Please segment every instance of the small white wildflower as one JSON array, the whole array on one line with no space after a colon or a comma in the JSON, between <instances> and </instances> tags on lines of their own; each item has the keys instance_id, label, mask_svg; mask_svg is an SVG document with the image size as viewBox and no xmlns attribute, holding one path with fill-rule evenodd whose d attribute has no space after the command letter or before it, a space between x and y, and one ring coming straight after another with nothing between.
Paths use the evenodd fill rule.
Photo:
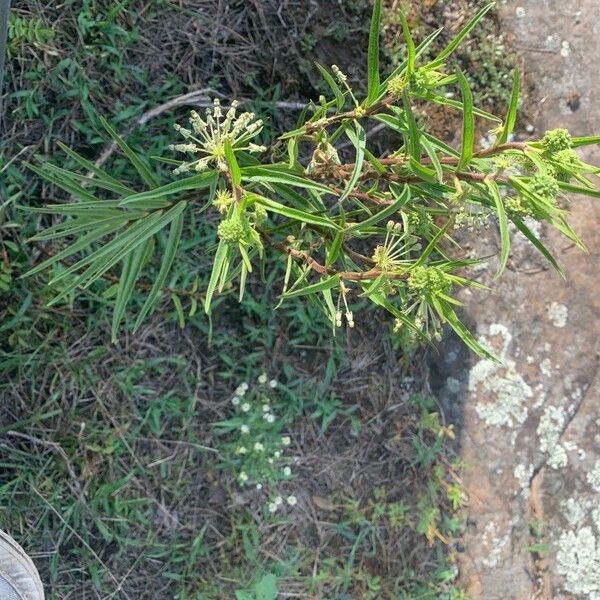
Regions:
<instances>
[{"instance_id":1,"label":"small white wildflower","mask_svg":"<svg viewBox=\"0 0 600 600\"><path fill-rule=\"evenodd\" d=\"M275 513L278 509L278 505L274 503L270 503L268 506L268 509L270 513Z\"/></svg>"},{"instance_id":2,"label":"small white wildflower","mask_svg":"<svg viewBox=\"0 0 600 600\"><path fill-rule=\"evenodd\" d=\"M273 379L269 381L269 386L272 388L276 388L278 384L278 381L274 379Z\"/></svg>"},{"instance_id":3,"label":"small white wildflower","mask_svg":"<svg viewBox=\"0 0 600 600\"><path fill-rule=\"evenodd\" d=\"M275 421L275 417L273 414L269 413L263 416L264 420L265 420L269 423L273 423Z\"/></svg>"},{"instance_id":4,"label":"small white wildflower","mask_svg":"<svg viewBox=\"0 0 600 600\"><path fill-rule=\"evenodd\" d=\"M243 397L246 393L246 389L239 386L236 388L235 393L238 397Z\"/></svg>"},{"instance_id":5,"label":"small white wildflower","mask_svg":"<svg viewBox=\"0 0 600 600\"><path fill-rule=\"evenodd\" d=\"M263 404L262 407L262 411L266 413L270 411L270 406L267 404Z\"/></svg>"},{"instance_id":6,"label":"small white wildflower","mask_svg":"<svg viewBox=\"0 0 600 600\"><path fill-rule=\"evenodd\" d=\"M265 152L266 152L267 148L266 146L262 145L258 145L253 143L249 143L248 147L248 151L252 153Z\"/></svg>"},{"instance_id":7,"label":"small white wildflower","mask_svg":"<svg viewBox=\"0 0 600 600\"><path fill-rule=\"evenodd\" d=\"M241 483L245 482L248 480L248 476L245 472L241 471L238 478Z\"/></svg>"},{"instance_id":8,"label":"small white wildflower","mask_svg":"<svg viewBox=\"0 0 600 600\"><path fill-rule=\"evenodd\" d=\"M281 456L281 452L279 451L275 451L274 453L274 457L276 458L280 458Z\"/></svg>"},{"instance_id":9,"label":"small white wildflower","mask_svg":"<svg viewBox=\"0 0 600 600\"><path fill-rule=\"evenodd\" d=\"M242 382L239 386L240 388L245 390L246 392L249 388L249 384L246 382Z\"/></svg>"},{"instance_id":10,"label":"small white wildflower","mask_svg":"<svg viewBox=\"0 0 600 600\"><path fill-rule=\"evenodd\" d=\"M289 446L291 443L291 438L288 436L283 436L281 440L283 445L285 446Z\"/></svg>"},{"instance_id":11,"label":"small white wildflower","mask_svg":"<svg viewBox=\"0 0 600 600\"><path fill-rule=\"evenodd\" d=\"M240 429L243 434L248 434L250 430L247 424L242 424L240 428Z\"/></svg>"},{"instance_id":12,"label":"small white wildflower","mask_svg":"<svg viewBox=\"0 0 600 600\"><path fill-rule=\"evenodd\" d=\"M256 489L259 490L261 490L263 486L262 487L262 483L261 485L260 483L256 485Z\"/></svg>"},{"instance_id":13,"label":"small white wildflower","mask_svg":"<svg viewBox=\"0 0 600 600\"><path fill-rule=\"evenodd\" d=\"M291 468L288 466L286 466L283 470L284 477L285 476L287 477L291 476Z\"/></svg>"},{"instance_id":14,"label":"small white wildflower","mask_svg":"<svg viewBox=\"0 0 600 600\"><path fill-rule=\"evenodd\" d=\"M241 410L244 412L249 412L251 408L251 406L250 404L246 402L241 406Z\"/></svg>"},{"instance_id":15,"label":"small white wildflower","mask_svg":"<svg viewBox=\"0 0 600 600\"><path fill-rule=\"evenodd\" d=\"M282 504L283 502L283 500L281 496L277 496L272 502L278 506Z\"/></svg>"},{"instance_id":16,"label":"small white wildflower","mask_svg":"<svg viewBox=\"0 0 600 600\"><path fill-rule=\"evenodd\" d=\"M237 454L246 454L247 452L247 451L246 447L242 446L240 447L238 447L236 451Z\"/></svg>"},{"instance_id":17,"label":"small white wildflower","mask_svg":"<svg viewBox=\"0 0 600 600\"><path fill-rule=\"evenodd\" d=\"M234 407L239 405L241 400L239 397L240 396L234 396L231 401Z\"/></svg>"},{"instance_id":18,"label":"small white wildflower","mask_svg":"<svg viewBox=\"0 0 600 600\"><path fill-rule=\"evenodd\" d=\"M266 373L262 373L258 378L258 383L261 384L265 384L267 381L267 377Z\"/></svg>"},{"instance_id":19,"label":"small white wildflower","mask_svg":"<svg viewBox=\"0 0 600 600\"><path fill-rule=\"evenodd\" d=\"M287 501L288 505L293 506L295 506L297 503L297 499L295 496L291 495L289 497L288 495Z\"/></svg>"},{"instance_id":20,"label":"small white wildflower","mask_svg":"<svg viewBox=\"0 0 600 600\"><path fill-rule=\"evenodd\" d=\"M262 443L258 442L257 441L254 445L254 450L257 451L264 451L264 446Z\"/></svg>"},{"instance_id":21,"label":"small white wildflower","mask_svg":"<svg viewBox=\"0 0 600 600\"><path fill-rule=\"evenodd\" d=\"M268 458L267 461L269 464L273 464L274 461L273 458Z\"/></svg>"}]
</instances>

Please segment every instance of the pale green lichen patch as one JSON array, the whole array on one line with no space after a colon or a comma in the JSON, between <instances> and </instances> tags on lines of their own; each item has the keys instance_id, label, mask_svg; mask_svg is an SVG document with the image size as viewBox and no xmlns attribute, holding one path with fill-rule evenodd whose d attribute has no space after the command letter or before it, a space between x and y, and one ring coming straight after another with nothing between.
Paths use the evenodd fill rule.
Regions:
<instances>
[{"instance_id":1,"label":"pale green lichen patch","mask_svg":"<svg viewBox=\"0 0 600 600\"><path fill-rule=\"evenodd\" d=\"M558 328L563 328L566 326L568 315L568 308L563 304L554 302L547 308L547 313L548 317L554 326Z\"/></svg>"},{"instance_id":2,"label":"pale green lichen patch","mask_svg":"<svg viewBox=\"0 0 600 600\"><path fill-rule=\"evenodd\" d=\"M574 594L581 594L590 600L600 600L600 545L591 527L583 527L576 531L564 531L561 535L558 542L557 561L558 572L564 577L565 582L564 586L565 590Z\"/></svg>"},{"instance_id":3,"label":"pale green lichen patch","mask_svg":"<svg viewBox=\"0 0 600 600\"><path fill-rule=\"evenodd\" d=\"M530 482L533 474L534 468L532 464L528 465L520 464L513 469L513 473L514 477L518 480L521 491L521 496L528 499L530 490Z\"/></svg>"},{"instance_id":4,"label":"pale green lichen patch","mask_svg":"<svg viewBox=\"0 0 600 600\"><path fill-rule=\"evenodd\" d=\"M538 425L537 432L539 440L539 446L541 451L548 456L547 462L548 466L557 469L565 467L568 462L567 449L571 449L560 443L560 438L567 418L565 409L563 407L551 406L546 407Z\"/></svg>"},{"instance_id":5,"label":"pale green lichen patch","mask_svg":"<svg viewBox=\"0 0 600 600\"><path fill-rule=\"evenodd\" d=\"M512 340L512 336L506 327L498 323L490 325L489 336L481 336L480 343L485 346L491 346L493 338L498 338L501 342L501 349L498 353L501 360L500 364L485 359L481 360L470 370L468 388L470 392L479 395L483 400L476 405L475 409L479 417L488 425L513 427L523 424L527 417L528 411L527 403L533 396L533 391L517 370L515 362L508 357L508 349Z\"/></svg>"},{"instance_id":6,"label":"pale green lichen patch","mask_svg":"<svg viewBox=\"0 0 600 600\"><path fill-rule=\"evenodd\" d=\"M595 462L594 468L587 474L586 478L588 482L591 486L596 492L600 493L600 459Z\"/></svg>"}]
</instances>

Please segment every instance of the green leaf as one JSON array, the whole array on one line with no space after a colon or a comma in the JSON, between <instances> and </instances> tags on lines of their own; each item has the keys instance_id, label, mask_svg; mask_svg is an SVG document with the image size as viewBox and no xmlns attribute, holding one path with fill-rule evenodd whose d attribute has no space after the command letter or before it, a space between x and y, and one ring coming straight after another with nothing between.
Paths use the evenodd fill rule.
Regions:
<instances>
[{"instance_id":1,"label":"green leaf","mask_svg":"<svg viewBox=\"0 0 600 600\"><path fill-rule=\"evenodd\" d=\"M406 74L407 80L415 72L416 66L416 50L414 42L406 16L402 10L398 8L398 11L401 22L404 38L407 45L407 67Z\"/></svg>"},{"instance_id":2,"label":"green leaf","mask_svg":"<svg viewBox=\"0 0 600 600\"><path fill-rule=\"evenodd\" d=\"M515 225L542 255L548 260L563 279L566 279L564 271L550 252L521 219L513 216L512 220Z\"/></svg>"},{"instance_id":3,"label":"green leaf","mask_svg":"<svg viewBox=\"0 0 600 600\"><path fill-rule=\"evenodd\" d=\"M41 177L52 183L71 194L87 202L96 202L100 200L96 196L79 185L71 176L70 172L65 170L61 173L51 172L27 162L22 163L29 169ZM43 168L44 167L50 163L42 163Z\"/></svg>"},{"instance_id":4,"label":"green leaf","mask_svg":"<svg viewBox=\"0 0 600 600\"><path fill-rule=\"evenodd\" d=\"M511 97L507 114L504 126L500 135L498 138L497 144L502 144L506 143L516 124L520 91L520 74L518 70L515 70L513 77L513 83Z\"/></svg>"},{"instance_id":5,"label":"green leaf","mask_svg":"<svg viewBox=\"0 0 600 600\"><path fill-rule=\"evenodd\" d=\"M293 291L287 292L282 296L286 299L296 297L314 294L326 290L331 289L339 285L340 281L339 275L336 275L328 277L324 277L318 282Z\"/></svg>"},{"instance_id":6,"label":"green leaf","mask_svg":"<svg viewBox=\"0 0 600 600\"><path fill-rule=\"evenodd\" d=\"M434 68L441 66L451 54L455 51L465 38L477 25L486 14L495 6L495 2L492 2L480 10L455 37L450 43L427 67Z\"/></svg>"},{"instance_id":7,"label":"green leaf","mask_svg":"<svg viewBox=\"0 0 600 600\"><path fill-rule=\"evenodd\" d=\"M451 107L463 112L463 104L459 101L430 93L425 95L419 95L415 94L415 97L432 102L439 105ZM477 107L473 107L473 112L475 116L480 117L493 122L499 123L503 122L500 118L492 114Z\"/></svg>"},{"instance_id":8,"label":"green leaf","mask_svg":"<svg viewBox=\"0 0 600 600\"><path fill-rule=\"evenodd\" d=\"M356 151L355 161L353 170L348 180L346 187L337 201L340 205L350 194L354 189L357 182L361 174L364 161L364 153L366 145L366 135L363 127L355 120L354 125L355 131L349 128L345 129L348 137L354 146Z\"/></svg>"},{"instance_id":9,"label":"green leaf","mask_svg":"<svg viewBox=\"0 0 600 600\"><path fill-rule=\"evenodd\" d=\"M574 148L576 148L591 145L600 145L600 136L588 136L586 137L574 137L572 140L572 144Z\"/></svg>"},{"instance_id":10,"label":"green leaf","mask_svg":"<svg viewBox=\"0 0 600 600\"><path fill-rule=\"evenodd\" d=\"M144 182L151 188L155 188L159 186L157 178L153 175L143 159L138 156L127 144L124 140L108 122L103 116L100 116L100 120L101 124L132 164Z\"/></svg>"},{"instance_id":11,"label":"green leaf","mask_svg":"<svg viewBox=\"0 0 600 600\"><path fill-rule=\"evenodd\" d=\"M338 111L342 109L345 103L345 97L343 93L335 80L327 70L326 68L319 64L320 63L314 62L317 68L334 94L336 101L336 107ZM295 162L290 161L292 166Z\"/></svg>"},{"instance_id":12,"label":"green leaf","mask_svg":"<svg viewBox=\"0 0 600 600\"><path fill-rule=\"evenodd\" d=\"M468 347L476 354L481 357L497 363L499 362L498 358L493 355L478 342L465 325L461 322L453 308L447 303L434 297L432 303L436 311L442 319L448 323L465 344Z\"/></svg>"},{"instance_id":13,"label":"green leaf","mask_svg":"<svg viewBox=\"0 0 600 600\"><path fill-rule=\"evenodd\" d=\"M378 96L380 85L379 62L379 39L381 8L381 0L375 0L373 6L373 10L370 28L368 52L368 91L367 95L366 106L370 106Z\"/></svg>"},{"instance_id":14,"label":"green leaf","mask_svg":"<svg viewBox=\"0 0 600 600\"><path fill-rule=\"evenodd\" d=\"M258 204L262 205L266 209L294 220L298 220L303 222L321 226L331 229L339 230L338 226L332 221L329 218L309 213L293 208L286 206L268 198L254 194L252 196Z\"/></svg>"},{"instance_id":15,"label":"green leaf","mask_svg":"<svg viewBox=\"0 0 600 600\"><path fill-rule=\"evenodd\" d=\"M230 141L229 139L226 139L224 145L224 150L226 159L230 170L232 182L234 185L239 186L241 182L241 172Z\"/></svg>"},{"instance_id":16,"label":"green leaf","mask_svg":"<svg viewBox=\"0 0 600 600\"><path fill-rule=\"evenodd\" d=\"M343 241L343 231L338 231L333 240L331 244L327 250L327 255L325 265L328 267L334 264L339 256Z\"/></svg>"},{"instance_id":17,"label":"green leaf","mask_svg":"<svg viewBox=\"0 0 600 600\"><path fill-rule=\"evenodd\" d=\"M277 600L278 595L277 578L274 574L266 574L257 581L254 586L255 600Z\"/></svg>"},{"instance_id":18,"label":"green leaf","mask_svg":"<svg viewBox=\"0 0 600 600\"><path fill-rule=\"evenodd\" d=\"M383 220L396 213L403 206L407 204L410 198L410 187L406 184L401 193L397 199L388 206L365 220L353 225L347 229L347 233L375 225Z\"/></svg>"},{"instance_id":19,"label":"green leaf","mask_svg":"<svg viewBox=\"0 0 600 600\"><path fill-rule=\"evenodd\" d=\"M210 309L213 296L215 292L223 270L223 267L226 261L229 251L229 247L228 243L221 239L216 251L213 263L210 279L207 287L206 296L204 304L205 313L210 315Z\"/></svg>"},{"instance_id":20,"label":"green leaf","mask_svg":"<svg viewBox=\"0 0 600 600\"><path fill-rule=\"evenodd\" d=\"M118 180L107 174L105 171L98 167L92 162L86 159L58 140L57 144L63 151L81 166L96 175L96 179L95 184L106 189L125 195L135 193L135 191Z\"/></svg>"},{"instance_id":21,"label":"green leaf","mask_svg":"<svg viewBox=\"0 0 600 600\"><path fill-rule=\"evenodd\" d=\"M127 254L124 258L115 304L113 311L111 330L111 338L113 343L116 343L119 326L124 316L126 308L132 296L135 285L140 273L143 263L144 256L151 242L151 237L144 244L140 244L134 251Z\"/></svg>"},{"instance_id":22,"label":"green leaf","mask_svg":"<svg viewBox=\"0 0 600 600\"><path fill-rule=\"evenodd\" d=\"M185 216L185 212L183 211L171 222L169 234L159 272L156 278L134 325L134 333L137 331L146 316L154 306L158 300L171 268L180 242Z\"/></svg>"},{"instance_id":23,"label":"green leaf","mask_svg":"<svg viewBox=\"0 0 600 600\"><path fill-rule=\"evenodd\" d=\"M54 284L75 272L87 266L86 270L75 279L72 289L80 285L87 287L101 276L116 263L123 259L125 255L133 250L171 222L178 214L184 210L187 204L186 202L180 202L164 214L160 212L153 213L137 222L95 251L68 268L52 279L50 285ZM63 292L52 301L53 305L60 298L65 297Z\"/></svg>"},{"instance_id":24,"label":"green leaf","mask_svg":"<svg viewBox=\"0 0 600 600\"><path fill-rule=\"evenodd\" d=\"M161 200L163 206L167 206L169 202L163 198L185 191L192 190L198 190L210 187L217 177L217 174L213 172L205 172L164 185L155 189L133 194L120 201L120 205L125 206L137 206L144 207L145 203L157 200Z\"/></svg>"},{"instance_id":25,"label":"green leaf","mask_svg":"<svg viewBox=\"0 0 600 600\"><path fill-rule=\"evenodd\" d=\"M474 148L474 137L475 131L473 109L473 97L467 79L461 71L457 71L458 82L461 90L463 103L463 117L462 148L460 160L456 170L462 170L468 166L473 156Z\"/></svg>"},{"instance_id":26,"label":"green leaf","mask_svg":"<svg viewBox=\"0 0 600 600\"><path fill-rule=\"evenodd\" d=\"M250 166L241 168L242 180L261 183L266 182L270 182L286 184L291 186L332 194L331 190L324 185L312 181L306 178L287 172L287 165L272 165L268 166Z\"/></svg>"},{"instance_id":27,"label":"green leaf","mask_svg":"<svg viewBox=\"0 0 600 600\"><path fill-rule=\"evenodd\" d=\"M185 317L183 307L180 299L178 295L173 293L171 296L176 312L178 319L179 328L184 329L185 327Z\"/></svg>"},{"instance_id":28,"label":"green leaf","mask_svg":"<svg viewBox=\"0 0 600 600\"><path fill-rule=\"evenodd\" d=\"M439 242L453 223L453 219L449 219L444 227L440 228L436 234L431 240L414 265L415 267L423 265L429 256L434 250L438 249Z\"/></svg>"},{"instance_id":29,"label":"green leaf","mask_svg":"<svg viewBox=\"0 0 600 600\"><path fill-rule=\"evenodd\" d=\"M416 162L420 162L421 155L420 134L411 105L408 91L405 89L403 92L403 102L408 128L408 137L407 144L410 156L412 156Z\"/></svg>"},{"instance_id":30,"label":"green leaf","mask_svg":"<svg viewBox=\"0 0 600 600\"><path fill-rule=\"evenodd\" d=\"M55 263L63 260L74 254L79 252L102 238L115 232L122 228L126 221L124 220L120 222L117 221L109 223L94 229L90 232L79 239L69 246L28 271L22 277L29 277L46 269Z\"/></svg>"},{"instance_id":31,"label":"green leaf","mask_svg":"<svg viewBox=\"0 0 600 600\"><path fill-rule=\"evenodd\" d=\"M586 195L591 197L600 198L600 190L596 189L592 189L578 186L568 183L564 182L559 182L559 187L563 190L570 193Z\"/></svg>"},{"instance_id":32,"label":"green leaf","mask_svg":"<svg viewBox=\"0 0 600 600\"><path fill-rule=\"evenodd\" d=\"M494 278L495 279L499 278L504 271L508 261L510 249L510 245L509 224L507 215L504 204L501 197L500 190L496 182L490 179L486 179L485 183L494 201L498 216L501 244L501 252L499 266Z\"/></svg>"}]
</instances>

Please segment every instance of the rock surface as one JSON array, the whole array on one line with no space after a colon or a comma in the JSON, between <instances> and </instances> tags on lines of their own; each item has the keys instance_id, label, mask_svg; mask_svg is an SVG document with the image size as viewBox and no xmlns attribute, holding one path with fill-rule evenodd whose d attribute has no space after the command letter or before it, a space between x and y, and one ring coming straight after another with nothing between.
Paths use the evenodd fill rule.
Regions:
<instances>
[{"instance_id":1,"label":"rock surface","mask_svg":"<svg viewBox=\"0 0 600 600\"><path fill-rule=\"evenodd\" d=\"M577 196L571 200L572 224L588 246L590 255L584 255L558 236L541 229L544 240L563 264L568 278L565 283L523 239L515 244L508 270L499 282L491 282L487 270L479 278L493 287L494 294L474 292L465 294L467 323L503 358L502 366L467 355L458 342L450 338L432 369L439 395L455 419L462 422L461 455L467 466L464 482L470 499L470 515L460 560L461 577L473 600L514 600L585 598L600 600L600 378L598 374L600 339L600 201ZM524 0L506 3L501 10L505 29L523 58L529 80L535 83L537 114L533 122L536 137L548 129L567 126L574 135L600 134L600 28L598 0ZM600 165L600 151L598 147L585 149L583 159ZM498 249L497 234L493 231L486 243L488 252Z\"/></svg>"}]
</instances>

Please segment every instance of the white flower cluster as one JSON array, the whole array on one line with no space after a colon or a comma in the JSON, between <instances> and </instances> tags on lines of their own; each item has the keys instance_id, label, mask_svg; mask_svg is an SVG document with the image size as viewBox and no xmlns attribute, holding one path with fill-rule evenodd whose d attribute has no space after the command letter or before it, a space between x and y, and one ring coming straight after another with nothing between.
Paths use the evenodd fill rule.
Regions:
<instances>
[{"instance_id":1,"label":"white flower cluster","mask_svg":"<svg viewBox=\"0 0 600 600\"><path fill-rule=\"evenodd\" d=\"M171 145L171 150L192 154L201 154L200 158L187 162L183 162L173 173L179 174L191 171L202 172L213 162L220 171L226 171L228 167L225 155L225 142L229 141L236 150L246 150L250 152L264 152L267 148L252 143L244 144L259 133L263 126L262 120L254 120L255 114L247 111L237 116L238 102L234 100L224 116L219 100L215 99L213 103L213 110L206 109L205 120L195 111L191 111L189 121L193 129L187 129L176 124L175 129L186 139L188 143Z\"/></svg>"},{"instance_id":2,"label":"white flower cluster","mask_svg":"<svg viewBox=\"0 0 600 600\"><path fill-rule=\"evenodd\" d=\"M289 495L284 498L277 490L277 485L282 481L288 481L293 477L292 469L285 464L284 450L291 445L291 437L278 433L281 425L272 407L268 392L279 385L276 379L269 379L266 373L262 373L257 379L257 386L251 386L245 381L238 385L231 400L232 404L238 412L240 437L233 447L233 462L236 466L238 484L244 486L253 485L256 490L263 490L270 498L266 506L268 512L272 514L286 504L291 507L297 504L297 496Z\"/></svg>"}]
</instances>

